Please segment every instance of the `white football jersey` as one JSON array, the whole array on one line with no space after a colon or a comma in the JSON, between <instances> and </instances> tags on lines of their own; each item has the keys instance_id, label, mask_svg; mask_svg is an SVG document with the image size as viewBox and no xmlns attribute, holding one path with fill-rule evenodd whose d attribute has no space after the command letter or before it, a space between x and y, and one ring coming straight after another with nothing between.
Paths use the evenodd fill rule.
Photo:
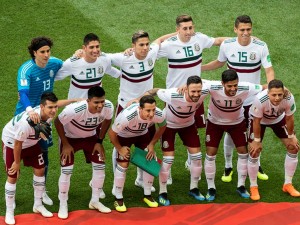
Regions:
<instances>
[{"instance_id":1,"label":"white football jersey","mask_svg":"<svg viewBox=\"0 0 300 225\"><path fill-rule=\"evenodd\" d=\"M165 114L162 110L157 107L156 106L155 114L152 120L144 120L140 117L139 110L139 104L135 103L128 107L123 110L117 117L114 122L112 126L112 130L118 134L118 136L125 137L131 137L140 136L146 134L150 125L154 124L152 123L164 124L166 118Z\"/></svg>"},{"instance_id":2,"label":"white football jersey","mask_svg":"<svg viewBox=\"0 0 300 225\"><path fill-rule=\"evenodd\" d=\"M112 64L118 66L121 70L122 75L120 81L120 92L118 96L118 102L124 109L127 103L131 100L139 97L144 94L148 90L153 89L153 71L155 62L156 62L159 45L155 43L152 43L149 51L145 59L141 60L137 59L134 54L127 56L123 53L109 54L109 56L112 60Z\"/></svg>"},{"instance_id":3,"label":"white football jersey","mask_svg":"<svg viewBox=\"0 0 300 225\"><path fill-rule=\"evenodd\" d=\"M207 117L209 121L215 124L224 125L234 125L240 123L244 120L244 114L243 102L250 96L254 95L258 93L262 90L262 86L257 84L253 84L248 82L238 82L238 88L237 92L235 96L227 96L224 91L224 87L220 81L205 81L209 91L210 95L211 95L208 110L208 117Z\"/></svg>"},{"instance_id":4,"label":"white football jersey","mask_svg":"<svg viewBox=\"0 0 300 225\"><path fill-rule=\"evenodd\" d=\"M7 123L3 129L2 134L2 140L5 145L13 149L14 148L15 140L22 141L22 149L24 149L32 146L36 144L40 139L41 138L35 139L35 132L33 128L28 124L27 119L29 117L28 113L25 111L15 116ZM38 106L34 108L34 112L38 113L40 116L40 106ZM52 119L48 119L47 122L50 123Z\"/></svg>"},{"instance_id":5,"label":"white football jersey","mask_svg":"<svg viewBox=\"0 0 300 225\"><path fill-rule=\"evenodd\" d=\"M271 124L275 124L281 121L285 116L285 115L290 116L296 111L296 106L295 102L294 97L293 95L288 96L283 99L278 106L275 106L270 102L268 94L268 90L264 90L256 96L255 97L252 105L250 109L250 113L251 115L261 119L261 124L265 124L266 125Z\"/></svg>"},{"instance_id":6,"label":"white football jersey","mask_svg":"<svg viewBox=\"0 0 300 225\"><path fill-rule=\"evenodd\" d=\"M66 60L63 64L62 68L58 72L54 80L61 80L69 76L71 76L70 82L70 86L68 94L68 99L77 98L88 98L87 93L88 93L88 89L94 86L102 86L102 79L105 73L117 79L120 75L120 71L117 69L111 66L111 61L103 52L94 63L90 63L86 62L84 58L80 58L72 57Z\"/></svg>"},{"instance_id":7,"label":"white football jersey","mask_svg":"<svg viewBox=\"0 0 300 225\"><path fill-rule=\"evenodd\" d=\"M101 123L105 120L109 120L113 118L114 110L113 104L109 100L105 100L105 104L101 112L102 113L97 113L93 114L89 112L88 108L88 104L86 100L74 103L73 103L65 107L63 111L59 115L58 117L64 128L66 136L70 138L81 138L90 137L96 134L96 129L100 123Z\"/></svg>"},{"instance_id":8,"label":"white football jersey","mask_svg":"<svg viewBox=\"0 0 300 225\"><path fill-rule=\"evenodd\" d=\"M178 35L171 37L167 40L161 43L161 46L158 55L159 58L166 57L168 60L168 72L166 80L166 88L174 88L186 84L187 79L191 76L197 75L201 76L202 53L205 48L209 48L214 44L215 39L204 34L198 32L193 36L192 36L189 42L184 42L180 41Z\"/></svg>"},{"instance_id":9,"label":"white football jersey","mask_svg":"<svg viewBox=\"0 0 300 225\"><path fill-rule=\"evenodd\" d=\"M208 89L203 85L201 93L201 97L199 98L198 102L188 102L185 95L181 95L177 92L177 88L165 89L161 89L157 92L157 96L163 101L167 103L165 108L167 121L167 127L174 128L182 128L190 126L195 122L194 116L195 112L203 102L204 98L208 95Z\"/></svg>"},{"instance_id":10,"label":"white football jersey","mask_svg":"<svg viewBox=\"0 0 300 225\"><path fill-rule=\"evenodd\" d=\"M221 44L218 57L218 61L223 62L227 62L227 67L236 71L239 77L239 81L252 83L256 84L260 84L261 78L261 66L268 68L272 66L268 48L266 43L262 41L251 38L251 42L248 46L243 46L239 44L237 38L227 39ZM252 104L253 96L245 101L244 105L248 105Z\"/></svg>"}]
</instances>

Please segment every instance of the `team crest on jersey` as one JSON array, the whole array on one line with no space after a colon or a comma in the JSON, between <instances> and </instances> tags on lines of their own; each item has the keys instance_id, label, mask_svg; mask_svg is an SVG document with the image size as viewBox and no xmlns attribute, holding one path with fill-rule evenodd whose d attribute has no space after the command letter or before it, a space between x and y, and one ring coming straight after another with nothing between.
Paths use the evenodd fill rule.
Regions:
<instances>
[{"instance_id":1,"label":"team crest on jersey","mask_svg":"<svg viewBox=\"0 0 300 225\"><path fill-rule=\"evenodd\" d=\"M242 103L242 99L241 98L237 98L236 101L237 106L238 105Z\"/></svg>"},{"instance_id":2,"label":"team crest on jersey","mask_svg":"<svg viewBox=\"0 0 300 225\"><path fill-rule=\"evenodd\" d=\"M104 70L103 67L104 66L99 66L98 69L98 74L102 74Z\"/></svg>"},{"instance_id":3,"label":"team crest on jersey","mask_svg":"<svg viewBox=\"0 0 300 225\"><path fill-rule=\"evenodd\" d=\"M253 131L250 135L250 139L254 140L254 134Z\"/></svg>"},{"instance_id":4,"label":"team crest on jersey","mask_svg":"<svg viewBox=\"0 0 300 225\"><path fill-rule=\"evenodd\" d=\"M211 138L210 139L210 135L206 135L206 142L210 142Z\"/></svg>"},{"instance_id":5,"label":"team crest on jersey","mask_svg":"<svg viewBox=\"0 0 300 225\"><path fill-rule=\"evenodd\" d=\"M250 54L250 58L251 60L255 60L256 58L256 53L255 52L251 52Z\"/></svg>"},{"instance_id":6,"label":"team crest on jersey","mask_svg":"<svg viewBox=\"0 0 300 225\"><path fill-rule=\"evenodd\" d=\"M148 65L151 66L153 65L153 61L150 57L148 60Z\"/></svg>"},{"instance_id":7,"label":"team crest on jersey","mask_svg":"<svg viewBox=\"0 0 300 225\"><path fill-rule=\"evenodd\" d=\"M163 144L163 148L168 148L169 146L168 142L166 141L164 141Z\"/></svg>"},{"instance_id":8,"label":"team crest on jersey","mask_svg":"<svg viewBox=\"0 0 300 225\"><path fill-rule=\"evenodd\" d=\"M194 48L196 51L200 51L200 47L198 43L196 43L194 44Z\"/></svg>"},{"instance_id":9,"label":"team crest on jersey","mask_svg":"<svg viewBox=\"0 0 300 225\"><path fill-rule=\"evenodd\" d=\"M54 75L54 71L52 70L50 70L49 75L51 77L55 76Z\"/></svg>"}]
</instances>

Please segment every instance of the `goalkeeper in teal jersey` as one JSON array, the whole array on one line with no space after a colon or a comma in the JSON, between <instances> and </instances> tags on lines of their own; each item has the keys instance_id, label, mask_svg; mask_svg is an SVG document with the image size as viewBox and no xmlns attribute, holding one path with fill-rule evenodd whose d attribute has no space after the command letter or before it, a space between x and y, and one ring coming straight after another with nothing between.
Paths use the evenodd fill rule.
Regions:
<instances>
[{"instance_id":1,"label":"goalkeeper in teal jersey","mask_svg":"<svg viewBox=\"0 0 300 225\"><path fill-rule=\"evenodd\" d=\"M39 117L37 113L33 111L34 107L40 104L41 95L45 92L52 92L55 78L57 71L62 67L63 61L54 57L51 57L51 48L53 44L52 40L46 37L37 37L33 38L28 48L30 54L32 59L27 61L19 68L17 80L18 86L19 100L17 104L16 109L15 115L16 115L24 111L28 112L31 120L37 123L39 119ZM50 138L46 141L42 140L39 143L42 149L44 161L45 161L45 177L47 177L48 159L48 147L53 146L52 138ZM43 201L45 204L52 205L53 201L47 196L46 191L43 195Z\"/></svg>"}]
</instances>

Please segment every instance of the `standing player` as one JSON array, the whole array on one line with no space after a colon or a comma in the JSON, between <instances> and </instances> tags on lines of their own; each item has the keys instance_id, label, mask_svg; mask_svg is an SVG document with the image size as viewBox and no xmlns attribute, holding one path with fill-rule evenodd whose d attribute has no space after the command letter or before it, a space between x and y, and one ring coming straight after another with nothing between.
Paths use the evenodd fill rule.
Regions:
<instances>
[{"instance_id":1,"label":"standing player","mask_svg":"<svg viewBox=\"0 0 300 225\"><path fill-rule=\"evenodd\" d=\"M104 74L108 74L117 79L120 75L120 71L117 69L111 66L111 61L105 54L101 53L100 44L100 39L96 34L90 33L84 36L82 48L83 52L83 57L81 58L74 56L66 60L63 64L62 68L58 72L55 78L56 80L60 80L65 78L71 76L70 82L70 86L68 94L68 99L75 98L87 98L88 89L94 86L102 86L102 79Z\"/></svg>"},{"instance_id":2,"label":"standing player","mask_svg":"<svg viewBox=\"0 0 300 225\"><path fill-rule=\"evenodd\" d=\"M202 90L202 79L198 76L192 76L187 79L187 87L183 95L177 93L177 88L165 89L160 89L156 88L145 92L153 96L157 94L158 97L166 103L166 109L167 127L161 138L163 155L163 160L160 172L159 179L160 184L159 201L160 204L165 206L170 205L170 201L167 196L167 181L171 167L174 161L175 141L175 135L178 134L188 150L191 160L190 173L191 175L189 195L193 196L197 200L201 201L205 200L204 196L200 193L198 186L199 178L201 177L202 165L200 146L200 142L197 129L195 122L194 115L196 111L200 106L208 93L207 89Z\"/></svg>"},{"instance_id":3,"label":"standing player","mask_svg":"<svg viewBox=\"0 0 300 225\"><path fill-rule=\"evenodd\" d=\"M119 78L121 72L117 69L111 66L111 61L106 55L101 52L100 45L100 39L96 34L90 33L85 36L83 40L82 51L82 57L80 58L74 56L66 60L63 64L62 68L57 72L56 80L61 80L71 75L70 86L68 94L68 99L75 98L88 98L88 89L94 86L102 86L102 79L105 73L110 75L115 78ZM102 199L105 198L105 194L103 190L101 190L100 198ZM101 123L97 131L98 133L101 126Z\"/></svg>"},{"instance_id":4,"label":"standing player","mask_svg":"<svg viewBox=\"0 0 300 225\"><path fill-rule=\"evenodd\" d=\"M115 197L114 206L118 212L126 212L127 210L123 198L123 190L126 176L126 172L129 165L130 155L130 148L132 144L141 149L147 149L148 153L146 157L150 161L155 155L154 146L163 133L166 127L166 122L164 113L160 109L156 107L156 100L151 96L148 95L141 98L139 104L133 104L122 111L117 117L109 132L109 136L112 143L117 151L117 166L114 173L114 185L113 190ZM151 197L151 189L154 177L143 170L143 180L144 196L143 201L150 207L157 207L158 203ZM156 123L157 123L159 127L152 138L148 131L149 126Z\"/></svg>"},{"instance_id":5,"label":"standing player","mask_svg":"<svg viewBox=\"0 0 300 225\"><path fill-rule=\"evenodd\" d=\"M150 45L150 41L149 34L146 32L141 30L133 34L132 39L132 44L133 54L128 56L123 53L109 54L109 56L112 60L112 64L118 66L121 70L122 74L120 78L120 92L118 96L118 105L116 111L116 116L125 108L128 102L141 96L145 91L153 88L153 72L155 63L157 59L157 55L160 47L161 42L162 42L173 34L169 34L161 37L157 39ZM137 168L138 176L134 184L137 186L143 187L143 181L141 169ZM113 151L113 168L116 169L116 148ZM155 132L155 126L150 126L149 129L150 135L153 136ZM151 187L152 191L155 191L154 187Z\"/></svg>"},{"instance_id":6,"label":"standing player","mask_svg":"<svg viewBox=\"0 0 300 225\"><path fill-rule=\"evenodd\" d=\"M207 83L209 92L211 96L208 111L208 120L206 130L206 148L205 171L208 187L208 192L205 198L209 201L214 201L216 194L216 188L214 180L215 180L216 166L215 162L219 144L222 138L224 132L228 132L232 137L238 153L238 160L237 164L238 178L237 193L243 198L248 198L250 197L245 187L245 182L247 174L247 167L248 155L246 146L247 142L246 124L244 116L244 112L243 103L248 97L256 94L262 90L262 86L253 84L248 82L239 82L238 76L235 70L228 69L222 73L222 83L217 81L208 81Z\"/></svg>"},{"instance_id":7,"label":"standing player","mask_svg":"<svg viewBox=\"0 0 300 225\"><path fill-rule=\"evenodd\" d=\"M104 213L108 213L112 211L103 205L99 200L101 189L102 191L105 175L105 154L102 142L111 123L111 120L113 116L113 106L111 102L105 99L105 93L102 87L96 86L88 89L88 99L83 101L72 104L66 107L55 120L55 124L60 140L60 144L61 174L59 180L59 195L60 205L58 215L59 218L64 219L68 218L68 207L67 203L70 184L70 179L73 171L74 163L74 153L82 149L85 153L85 155L92 164L93 171L92 178L92 196L89 205L89 209L96 209ZM96 135L96 129L101 122L102 125L99 136Z\"/></svg>"},{"instance_id":8,"label":"standing player","mask_svg":"<svg viewBox=\"0 0 300 225\"><path fill-rule=\"evenodd\" d=\"M37 37L33 38L28 48L30 54L32 59L27 61L19 68L17 80L19 97L20 98L17 104L16 109L15 115L16 115L26 110L29 114L32 121L36 123L39 122L39 115L32 108L40 104L41 95L45 92L49 91L53 91L53 86L54 80L58 70L61 68L63 62L59 59L50 56L53 44L52 40L47 37ZM41 139L39 143L41 146L45 163L45 176L47 179L48 166L49 162L48 157L48 148L53 145L51 136L47 141ZM49 197L46 192L43 195L43 202L48 205L53 205L53 201Z\"/></svg>"},{"instance_id":9,"label":"standing player","mask_svg":"<svg viewBox=\"0 0 300 225\"><path fill-rule=\"evenodd\" d=\"M168 71L166 79L166 88L172 88L179 87L186 84L187 79L191 76L196 75L200 77L201 73L202 53L204 49L209 48L213 46L219 46L225 38L221 37L213 38L199 32L195 32L193 20L191 16L187 15L181 15L176 18L176 28L177 34L169 38L169 39L162 43L158 55L159 58L164 57L168 59ZM203 103L198 109L195 114L195 123L198 128L204 128L205 126L204 105L203 107ZM168 184L172 184L172 179L171 176L168 180ZM187 166L190 165L190 158L188 163Z\"/></svg>"},{"instance_id":10,"label":"standing player","mask_svg":"<svg viewBox=\"0 0 300 225\"><path fill-rule=\"evenodd\" d=\"M251 38L252 30L252 22L250 16L244 15L236 18L234 27L234 31L237 35L237 37L225 40L220 47L218 59L202 66L202 71L209 70L213 70L221 67L227 63L227 67L236 71L239 77L239 81L244 81L259 84L261 79L261 66L265 68L266 79L268 83L275 78L274 72L271 61L268 48L266 43L262 41ZM232 161L232 157L234 146L232 138L226 132L224 140L224 147L225 167L224 174L222 177L222 182L231 182L233 170ZM248 125L248 112L254 97L252 96L244 102L245 116ZM267 180L268 176L263 171L261 167L259 167L258 179Z\"/></svg>"},{"instance_id":11,"label":"standing player","mask_svg":"<svg viewBox=\"0 0 300 225\"><path fill-rule=\"evenodd\" d=\"M3 158L4 158L7 175L7 180L5 186L5 191L6 209L5 220L6 224L15 224L14 213L16 184L20 171L20 162L23 160L24 165L33 167L34 176L33 177L34 199L33 212L40 213L45 217L51 217L54 215L44 207L42 203L42 196L45 190L45 180L44 169L45 165L41 148L38 142L41 138L48 138L51 133L51 129L48 123L51 119L55 117L57 110L57 98L54 94L49 92L50 93L43 93L40 101L40 105L32 109L29 113L25 111L18 114L8 123L7 123L2 132L3 152ZM30 126L28 120L30 117L30 113L39 115L39 120L44 121L44 126L39 123L34 127Z\"/></svg>"},{"instance_id":12,"label":"standing player","mask_svg":"<svg viewBox=\"0 0 300 225\"><path fill-rule=\"evenodd\" d=\"M259 156L262 149L262 142L266 127L270 127L276 135L282 142L285 146L287 151L285 159L285 181L282 190L294 197L300 197L300 193L292 186L292 179L297 168L298 160L299 143L294 133L294 115L296 108L294 97L292 94L285 96L283 83L279 80L271 80L268 85L268 90L265 90L256 96L250 109L250 114L251 118L250 122L249 149L248 171L250 180L250 196L252 200L259 200L260 196L257 183L258 161Z\"/></svg>"}]
</instances>

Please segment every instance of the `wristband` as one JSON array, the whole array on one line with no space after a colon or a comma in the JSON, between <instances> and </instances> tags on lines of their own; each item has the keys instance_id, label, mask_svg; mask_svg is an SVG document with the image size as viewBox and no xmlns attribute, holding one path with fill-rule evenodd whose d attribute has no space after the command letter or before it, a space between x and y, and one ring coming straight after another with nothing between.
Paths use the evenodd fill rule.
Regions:
<instances>
[{"instance_id":1,"label":"wristband","mask_svg":"<svg viewBox=\"0 0 300 225\"><path fill-rule=\"evenodd\" d=\"M295 135L293 134L289 135L288 134L288 138L294 138Z\"/></svg>"},{"instance_id":2,"label":"wristband","mask_svg":"<svg viewBox=\"0 0 300 225\"><path fill-rule=\"evenodd\" d=\"M97 143L102 144L103 143L103 139L99 138L97 139Z\"/></svg>"},{"instance_id":3,"label":"wristband","mask_svg":"<svg viewBox=\"0 0 300 225\"><path fill-rule=\"evenodd\" d=\"M254 138L254 141L257 142L261 142L261 138Z\"/></svg>"}]
</instances>

